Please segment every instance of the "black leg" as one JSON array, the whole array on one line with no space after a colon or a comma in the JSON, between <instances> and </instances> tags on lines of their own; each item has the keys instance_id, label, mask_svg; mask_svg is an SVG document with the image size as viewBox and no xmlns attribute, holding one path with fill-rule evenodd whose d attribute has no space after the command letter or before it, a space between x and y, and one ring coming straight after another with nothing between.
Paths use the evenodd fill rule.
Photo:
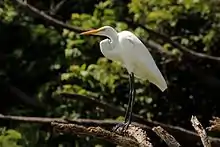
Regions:
<instances>
[{"instance_id":1,"label":"black leg","mask_svg":"<svg viewBox=\"0 0 220 147\"><path fill-rule=\"evenodd\" d=\"M130 107L130 111L128 120L128 124L130 124L132 119L132 114L134 102L135 98L136 92L134 85L134 75L132 72L132 74L131 77L132 75L131 80L132 85L131 94L131 98Z\"/></svg>"},{"instance_id":2,"label":"black leg","mask_svg":"<svg viewBox=\"0 0 220 147\"><path fill-rule=\"evenodd\" d=\"M130 74L129 75L129 85L130 89L129 94L129 98L128 105L125 116L125 122L121 124L119 124L113 128L113 132L114 131L118 130L119 127L120 129L121 127L122 131L126 130L131 122L132 116L132 110L134 102L135 96L136 91L135 93L134 82L134 74L132 73Z\"/></svg>"},{"instance_id":3,"label":"black leg","mask_svg":"<svg viewBox=\"0 0 220 147\"><path fill-rule=\"evenodd\" d=\"M125 123L128 121L130 108L131 108L132 94L133 85L132 82L132 74L133 73L129 74L129 99L127 108L125 116Z\"/></svg>"}]
</instances>

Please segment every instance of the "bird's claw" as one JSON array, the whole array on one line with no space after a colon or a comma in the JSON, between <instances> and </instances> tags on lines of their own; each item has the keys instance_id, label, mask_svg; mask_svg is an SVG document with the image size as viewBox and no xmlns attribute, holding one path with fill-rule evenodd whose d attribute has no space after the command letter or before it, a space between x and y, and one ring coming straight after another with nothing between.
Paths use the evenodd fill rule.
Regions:
<instances>
[{"instance_id":1,"label":"bird's claw","mask_svg":"<svg viewBox=\"0 0 220 147\"><path fill-rule=\"evenodd\" d=\"M115 132L123 132L127 130L130 124L131 123L126 122L124 123L120 123L115 126L115 128L114 126L112 130Z\"/></svg>"}]
</instances>

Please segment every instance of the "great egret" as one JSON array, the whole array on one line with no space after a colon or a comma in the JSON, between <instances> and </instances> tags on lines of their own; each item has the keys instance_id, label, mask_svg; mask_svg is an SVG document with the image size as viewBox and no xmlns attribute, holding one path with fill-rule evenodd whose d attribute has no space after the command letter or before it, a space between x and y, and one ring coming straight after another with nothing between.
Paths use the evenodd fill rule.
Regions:
<instances>
[{"instance_id":1,"label":"great egret","mask_svg":"<svg viewBox=\"0 0 220 147\"><path fill-rule=\"evenodd\" d=\"M123 125L123 128L128 127L131 122L133 104L134 104L135 95L134 80L134 76L135 76L142 79L148 80L152 83L156 85L162 92L167 89L167 85L165 80L157 66L153 58L148 50L145 46L133 33L128 31L124 31L117 33L116 30L109 26L105 26L98 29L95 29L81 33L81 35L96 35L108 37L100 42L100 48L103 55L107 58L114 61L119 61L124 65L127 70L129 74L129 87L130 87L128 107L127 108L125 116L125 121Z\"/></svg>"}]
</instances>

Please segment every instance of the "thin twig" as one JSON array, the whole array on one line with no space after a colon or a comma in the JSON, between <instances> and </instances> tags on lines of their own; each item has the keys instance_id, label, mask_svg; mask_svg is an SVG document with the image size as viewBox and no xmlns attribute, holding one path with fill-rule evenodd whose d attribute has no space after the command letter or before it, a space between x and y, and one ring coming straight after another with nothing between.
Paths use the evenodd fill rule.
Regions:
<instances>
[{"instance_id":1,"label":"thin twig","mask_svg":"<svg viewBox=\"0 0 220 147\"><path fill-rule=\"evenodd\" d=\"M196 131L199 135L203 144L204 147L211 147L211 144L209 140L205 130L201 124L196 117L197 116L192 116L191 121L192 125Z\"/></svg>"},{"instance_id":2,"label":"thin twig","mask_svg":"<svg viewBox=\"0 0 220 147\"><path fill-rule=\"evenodd\" d=\"M181 146L172 135L171 135L161 127L160 126L156 126L158 127L155 127L152 129L162 140L166 142L166 144L170 147L180 147Z\"/></svg>"},{"instance_id":3,"label":"thin twig","mask_svg":"<svg viewBox=\"0 0 220 147\"><path fill-rule=\"evenodd\" d=\"M60 93L60 96L65 99L75 100L79 100L84 102L88 102L90 105L94 105L104 109L110 113L113 114L118 115L122 115L124 114L124 110L121 108L119 108L105 102L99 100L93 97L77 94L75 93L64 92Z\"/></svg>"},{"instance_id":4,"label":"thin twig","mask_svg":"<svg viewBox=\"0 0 220 147\"><path fill-rule=\"evenodd\" d=\"M32 106L33 107L39 108L43 109L44 108L43 105L44 104L42 104L35 98L29 96L24 92L20 89L10 84L7 84L11 92L12 93L16 95L21 100L25 103Z\"/></svg>"},{"instance_id":5,"label":"thin twig","mask_svg":"<svg viewBox=\"0 0 220 147\"><path fill-rule=\"evenodd\" d=\"M129 20L125 19L127 20L122 19L124 20L121 20L125 22L131 26L136 27L140 27L150 34L150 35L155 36L159 38L160 38L166 42L170 43L172 46L178 49L182 52L187 54L191 56L203 59L207 59L217 61L219 62L220 61L220 57L217 57L209 55L203 53L199 53L192 50L193 49L188 49L188 48L182 45L177 42L170 39L171 38L165 35L155 31L149 28L144 26L145 25L134 23L133 21Z\"/></svg>"},{"instance_id":6,"label":"thin twig","mask_svg":"<svg viewBox=\"0 0 220 147\"><path fill-rule=\"evenodd\" d=\"M44 124L48 124L54 121L65 123L72 123L81 125L86 126L98 126L106 128L112 128L119 123L121 123L120 121L110 120L104 120L86 119L71 119L73 120L67 119L57 118L39 117L32 117L20 116L16 116L6 115L0 114L0 119L5 120L9 120L22 122L33 123ZM136 123L132 123L136 126L140 127L144 129L149 129L151 128L142 124Z\"/></svg>"},{"instance_id":7,"label":"thin twig","mask_svg":"<svg viewBox=\"0 0 220 147\"><path fill-rule=\"evenodd\" d=\"M85 30L75 26L73 26L66 24L65 23L50 16L44 12L27 3L21 0L12 0L24 8L27 9L39 17L50 23L52 25L60 28L64 28L74 32L81 33L83 31L87 31Z\"/></svg>"},{"instance_id":8,"label":"thin twig","mask_svg":"<svg viewBox=\"0 0 220 147\"><path fill-rule=\"evenodd\" d=\"M210 125L212 126L206 128L208 129L206 130L211 131L220 131L220 118L218 117L213 117L213 120L210 120Z\"/></svg>"},{"instance_id":9,"label":"thin twig","mask_svg":"<svg viewBox=\"0 0 220 147\"><path fill-rule=\"evenodd\" d=\"M69 124L57 122L52 122L51 124L55 130L56 132L69 133L79 135L92 136L103 139L112 143L125 147L153 147L151 146L147 146L141 142L139 142L126 136L122 136L117 134L116 133L105 130L99 127L86 127L74 124Z\"/></svg>"},{"instance_id":10,"label":"thin twig","mask_svg":"<svg viewBox=\"0 0 220 147\"><path fill-rule=\"evenodd\" d=\"M67 1L68 0L62 0L55 5L56 6L52 5L51 8L50 13L51 15L55 15ZM55 2L54 1L54 3L55 3Z\"/></svg>"}]
</instances>

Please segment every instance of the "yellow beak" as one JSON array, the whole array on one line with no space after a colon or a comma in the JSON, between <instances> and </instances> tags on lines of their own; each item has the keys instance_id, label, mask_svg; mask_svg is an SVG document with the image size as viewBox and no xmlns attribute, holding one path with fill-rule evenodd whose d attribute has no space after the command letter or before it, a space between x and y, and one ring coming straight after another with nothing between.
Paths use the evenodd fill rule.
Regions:
<instances>
[{"instance_id":1,"label":"yellow beak","mask_svg":"<svg viewBox=\"0 0 220 147\"><path fill-rule=\"evenodd\" d=\"M88 35L93 34L94 35L100 31L102 29L92 29L94 30L90 30L85 32L80 33L80 35Z\"/></svg>"}]
</instances>

